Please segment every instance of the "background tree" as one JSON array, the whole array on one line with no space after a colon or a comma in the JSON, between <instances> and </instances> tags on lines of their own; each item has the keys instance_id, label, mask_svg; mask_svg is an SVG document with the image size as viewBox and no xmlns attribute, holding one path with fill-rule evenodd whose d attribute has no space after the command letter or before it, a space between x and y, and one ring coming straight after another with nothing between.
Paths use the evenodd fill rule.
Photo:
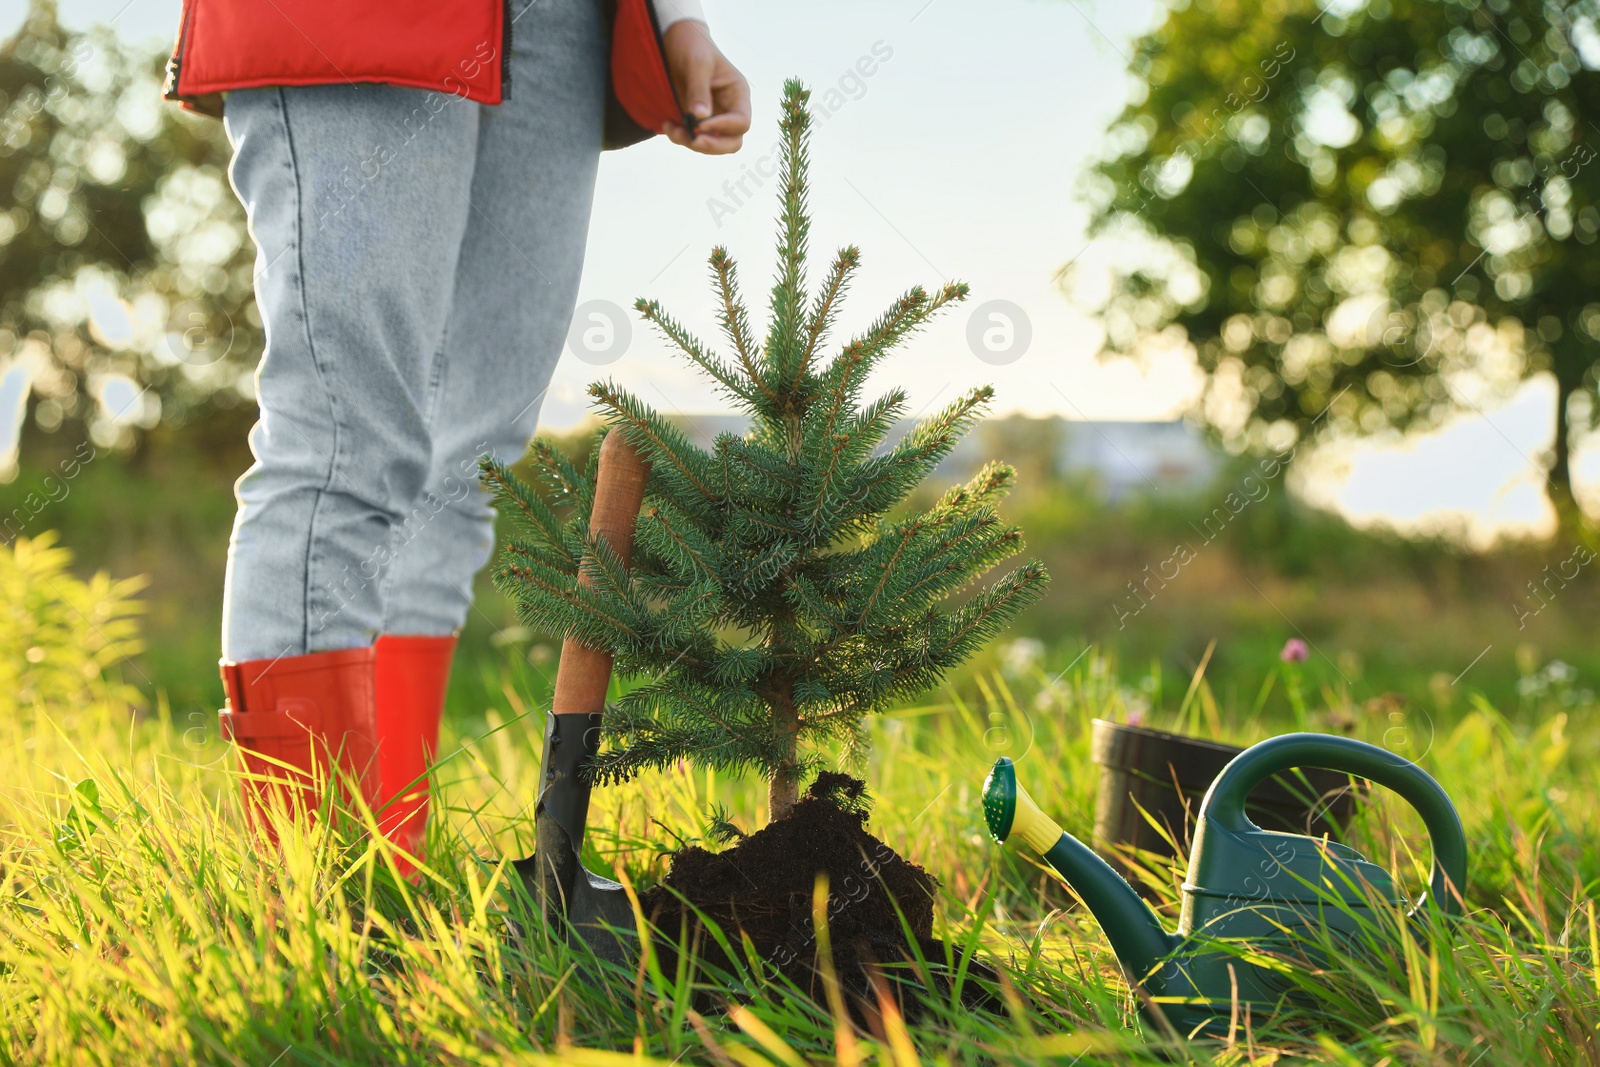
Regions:
<instances>
[{"instance_id":1,"label":"background tree","mask_svg":"<svg viewBox=\"0 0 1600 1067\"><path fill-rule=\"evenodd\" d=\"M0 279L0 373L21 366L30 380L34 420L46 431L77 421L106 445L162 418L181 417L205 402L240 403L254 395L247 376L260 350L260 332L252 298L253 247L225 175L229 151L220 122L188 115L160 98L162 55L131 51L107 29L77 35L60 27L54 3L35 1L20 32L0 48Z\"/></svg>"},{"instance_id":2,"label":"background tree","mask_svg":"<svg viewBox=\"0 0 1600 1067\"><path fill-rule=\"evenodd\" d=\"M806 284L808 92L790 81L782 107L780 254L765 344L756 342L738 288L735 264L720 247L709 258L730 356L715 354L654 303L641 300L637 308L750 418L749 434L720 434L707 454L658 413L609 382L590 387L611 432L625 433L653 464L644 513L638 521L632 572L586 532L595 472L581 474L545 440L533 447L534 469L573 511L566 521L501 465L486 460L485 473L503 509L519 517L522 535L508 542L496 579L531 626L614 652L618 671L649 679L606 712L611 744L593 767L598 778L613 779L685 760L731 770L757 767L769 780L770 817L788 813L812 757L805 746L832 737L859 751L864 716L930 686L1039 596L1048 577L1037 562L1026 563L952 607L945 602L1023 545L1020 533L993 510L1014 477L1010 467L993 463L921 514L890 515L951 450L992 396L988 387L974 390L885 450L879 446L907 405L903 389L864 404L860 394L872 369L932 316L967 294L965 285L948 284L932 295L916 286L828 362L822 349L860 257L855 247L841 249L814 297ZM577 584L580 566L594 582Z\"/></svg>"},{"instance_id":3,"label":"background tree","mask_svg":"<svg viewBox=\"0 0 1600 1067\"><path fill-rule=\"evenodd\" d=\"M1193 0L1174 6L1161 26L1138 43L1130 65L1140 88L1107 137L1108 150L1089 179L1094 235L1145 239L1141 250L1097 276L1081 263L1065 272L1069 288L1103 313L1110 347L1127 352L1173 324L1186 332L1208 377L1203 414L1233 448L1282 448L1308 436L1429 426L1455 411L1472 410L1534 372L1549 371L1558 385L1556 444L1548 464L1551 497L1564 523L1575 520L1569 460L1574 440L1595 425L1596 362L1600 359L1600 45L1596 4L1528 0L1341 0L1324 9L1309 0Z\"/></svg>"}]
</instances>

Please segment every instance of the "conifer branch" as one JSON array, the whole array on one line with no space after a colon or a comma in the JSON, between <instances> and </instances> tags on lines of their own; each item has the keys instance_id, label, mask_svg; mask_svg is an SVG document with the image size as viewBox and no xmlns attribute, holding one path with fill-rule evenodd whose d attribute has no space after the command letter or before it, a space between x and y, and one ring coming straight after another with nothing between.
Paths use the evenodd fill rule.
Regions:
<instances>
[{"instance_id":1,"label":"conifer branch","mask_svg":"<svg viewBox=\"0 0 1600 1067\"><path fill-rule=\"evenodd\" d=\"M993 389L985 386L974 390L939 413L920 423L903 440L887 453L862 466L863 473L872 468L855 495L861 499L871 499L874 490L899 484L906 491L948 455L959 438L993 397ZM871 506L876 510L884 510L904 494L896 493L890 502L874 500Z\"/></svg>"},{"instance_id":2,"label":"conifer branch","mask_svg":"<svg viewBox=\"0 0 1600 1067\"><path fill-rule=\"evenodd\" d=\"M519 525L557 558L575 569L577 560L566 547L564 535L565 525L548 505L511 473L509 467L490 456L480 459L480 482L492 491L492 502L497 508L514 510L521 520Z\"/></svg>"},{"instance_id":3,"label":"conifer branch","mask_svg":"<svg viewBox=\"0 0 1600 1067\"><path fill-rule=\"evenodd\" d=\"M635 302L635 308L644 320L651 323L691 361L713 378L734 401L749 401L754 398L734 369L710 351L678 322L665 312L657 301L648 301L641 298Z\"/></svg>"},{"instance_id":4,"label":"conifer branch","mask_svg":"<svg viewBox=\"0 0 1600 1067\"><path fill-rule=\"evenodd\" d=\"M998 461L990 461L985 464L973 478L963 485L952 487L930 508L930 514L943 515L963 514L975 508L992 507L1008 493L1016 477L1016 470L1009 465Z\"/></svg>"},{"instance_id":5,"label":"conifer branch","mask_svg":"<svg viewBox=\"0 0 1600 1067\"><path fill-rule=\"evenodd\" d=\"M841 298L860 259L859 249L852 244L839 251L831 268L828 279L817 298L807 323L805 346L801 363L802 370L808 370L814 360L817 347L836 319Z\"/></svg>"},{"instance_id":6,"label":"conifer branch","mask_svg":"<svg viewBox=\"0 0 1600 1067\"><path fill-rule=\"evenodd\" d=\"M919 321L928 299L921 286L915 286L904 294L871 324L865 334L851 340L831 364L825 377L835 419L855 400L862 385L876 363L886 356L896 342L910 332Z\"/></svg>"},{"instance_id":7,"label":"conifer branch","mask_svg":"<svg viewBox=\"0 0 1600 1067\"><path fill-rule=\"evenodd\" d=\"M638 639L638 633L627 619L606 610L601 600L582 587L572 583L569 577L531 559L520 563L504 563L495 578L510 582L522 621L567 636L581 636L590 647L609 645L610 639L595 640L591 637L612 632L630 641ZM570 633L573 629L581 630L581 634Z\"/></svg>"},{"instance_id":8,"label":"conifer branch","mask_svg":"<svg viewBox=\"0 0 1600 1067\"><path fill-rule=\"evenodd\" d=\"M614 415L616 422L627 427L632 438L646 448L653 463L667 466L709 501L716 498L693 457L696 451L681 433L627 393L607 383L598 382L589 386L589 393Z\"/></svg>"},{"instance_id":9,"label":"conifer branch","mask_svg":"<svg viewBox=\"0 0 1600 1067\"><path fill-rule=\"evenodd\" d=\"M1034 561L1006 575L951 616L951 629L945 640L945 656L964 642L992 635L1023 608L1043 595L1043 585L1048 581L1048 575L1043 566Z\"/></svg>"},{"instance_id":10,"label":"conifer branch","mask_svg":"<svg viewBox=\"0 0 1600 1067\"><path fill-rule=\"evenodd\" d=\"M785 586L785 597L801 616L809 615L819 625L836 631L842 625L842 616L833 603L805 575L796 575Z\"/></svg>"},{"instance_id":11,"label":"conifer branch","mask_svg":"<svg viewBox=\"0 0 1600 1067\"><path fill-rule=\"evenodd\" d=\"M972 523L973 531L965 536L958 534L944 540L936 551L925 556L920 567L921 573L897 593L897 601L907 604L919 604L951 594L969 583L974 568L986 569L1021 550L1023 544L1020 531L999 525L999 520L990 516ZM999 528L981 533L975 529L985 525Z\"/></svg>"},{"instance_id":12,"label":"conifer branch","mask_svg":"<svg viewBox=\"0 0 1600 1067\"><path fill-rule=\"evenodd\" d=\"M757 365L755 343L750 334L746 310L739 296L736 265L723 246L714 248L710 260L719 289L722 302L719 317L729 338L734 344L740 363L749 379L769 401L775 401L778 395L764 380Z\"/></svg>"},{"instance_id":13,"label":"conifer branch","mask_svg":"<svg viewBox=\"0 0 1600 1067\"><path fill-rule=\"evenodd\" d=\"M744 533L758 533L766 535L760 539L762 543L770 543L771 538L788 538L795 532L790 525L775 517L754 508L745 507L738 510L733 517L733 527L735 534Z\"/></svg>"},{"instance_id":14,"label":"conifer branch","mask_svg":"<svg viewBox=\"0 0 1600 1067\"><path fill-rule=\"evenodd\" d=\"M683 528L674 523L667 509L657 506L646 511L646 517L661 537L664 544L671 546L670 559L696 581L715 579L718 569L713 559L714 548L698 532L691 528Z\"/></svg>"},{"instance_id":15,"label":"conifer branch","mask_svg":"<svg viewBox=\"0 0 1600 1067\"><path fill-rule=\"evenodd\" d=\"M555 494L557 501L573 508L585 524L593 502L593 482L581 475L566 457L547 438L534 438L530 446L530 458L540 477Z\"/></svg>"},{"instance_id":16,"label":"conifer branch","mask_svg":"<svg viewBox=\"0 0 1600 1067\"><path fill-rule=\"evenodd\" d=\"M800 481L789 463L769 450L751 447L741 440L730 441L728 448L731 458L761 477L770 480L790 489L799 488Z\"/></svg>"},{"instance_id":17,"label":"conifer branch","mask_svg":"<svg viewBox=\"0 0 1600 1067\"><path fill-rule=\"evenodd\" d=\"M799 550L793 542L785 540L774 544L746 564L743 574L736 579L733 588L752 591L771 582L783 568L797 557Z\"/></svg>"},{"instance_id":18,"label":"conifer branch","mask_svg":"<svg viewBox=\"0 0 1600 1067\"><path fill-rule=\"evenodd\" d=\"M797 80L786 82L780 122L782 149L779 180L780 212L780 235L778 255L778 274L771 293L772 315L766 347L766 358L774 370L773 380L789 383L794 377L799 354L799 333L804 312L804 271L810 222L807 207L808 142L810 115L806 106L811 95Z\"/></svg>"},{"instance_id":19,"label":"conifer branch","mask_svg":"<svg viewBox=\"0 0 1600 1067\"><path fill-rule=\"evenodd\" d=\"M895 389L853 418L848 429L832 433L824 445L826 449L826 465L818 474L811 496L811 510L804 522L804 528L813 532L828 529L835 515L848 503L848 497L838 489L838 484L846 469L859 460L888 432L894 418L903 408L905 397L903 390Z\"/></svg>"},{"instance_id":20,"label":"conifer branch","mask_svg":"<svg viewBox=\"0 0 1600 1067\"><path fill-rule=\"evenodd\" d=\"M555 571L569 575L576 575L577 565L571 558L556 555L547 545L531 543L514 535L507 540L502 549L505 554L539 562Z\"/></svg>"},{"instance_id":21,"label":"conifer branch","mask_svg":"<svg viewBox=\"0 0 1600 1067\"><path fill-rule=\"evenodd\" d=\"M930 300L922 286L916 285L901 296L869 326L868 330L854 341L870 352L884 354L908 334L925 319Z\"/></svg>"},{"instance_id":22,"label":"conifer branch","mask_svg":"<svg viewBox=\"0 0 1600 1067\"><path fill-rule=\"evenodd\" d=\"M921 520L912 520L904 525L902 535L895 546L893 554L884 563L879 573L878 580L869 593L858 614L857 626L864 624L877 604L878 599L894 575L899 559L922 528Z\"/></svg>"}]
</instances>

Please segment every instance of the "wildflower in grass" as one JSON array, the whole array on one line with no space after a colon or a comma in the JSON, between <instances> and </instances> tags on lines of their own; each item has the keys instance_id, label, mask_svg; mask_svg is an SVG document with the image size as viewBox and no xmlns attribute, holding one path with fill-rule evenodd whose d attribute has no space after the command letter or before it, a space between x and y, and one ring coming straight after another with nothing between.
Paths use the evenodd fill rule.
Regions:
<instances>
[{"instance_id":1,"label":"wildflower in grass","mask_svg":"<svg viewBox=\"0 0 1600 1067\"><path fill-rule=\"evenodd\" d=\"M1303 729L1309 724L1309 712L1303 692L1300 665L1309 659L1309 647L1306 641L1298 637L1292 637L1286 641L1279 655L1283 668L1287 693L1297 727Z\"/></svg>"}]
</instances>

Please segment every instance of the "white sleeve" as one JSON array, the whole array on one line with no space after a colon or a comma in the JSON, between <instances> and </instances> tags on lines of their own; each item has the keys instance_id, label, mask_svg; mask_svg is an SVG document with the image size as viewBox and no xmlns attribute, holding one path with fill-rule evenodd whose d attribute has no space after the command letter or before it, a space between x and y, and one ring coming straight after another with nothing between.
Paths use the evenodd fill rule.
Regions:
<instances>
[{"instance_id":1,"label":"white sleeve","mask_svg":"<svg viewBox=\"0 0 1600 1067\"><path fill-rule=\"evenodd\" d=\"M706 19L700 0L652 0L658 23L663 33L676 22L687 20L696 20L704 23Z\"/></svg>"}]
</instances>

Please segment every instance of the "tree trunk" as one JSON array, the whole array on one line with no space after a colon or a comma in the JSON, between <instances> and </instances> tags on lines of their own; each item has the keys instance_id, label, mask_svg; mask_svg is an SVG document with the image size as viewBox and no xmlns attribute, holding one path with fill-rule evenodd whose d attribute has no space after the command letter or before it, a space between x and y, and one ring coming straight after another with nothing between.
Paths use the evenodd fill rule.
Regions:
<instances>
[{"instance_id":1,"label":"tree trunk","mask_svg":"<svg viewBox=\"0 0 1600 1067\"><path fill-rule=\"evenodd\" d=\"M798 756L798 741L799 721L792 693L792 683L786 682L771 704L776 727L788 737L786 756L776 769L769 782L769 822L783 818L791 812L798 798L800 771Z\"/></svg>"},{"instance_id":2,"label":"tree trunk","mask_svg":"<svg viewBox=\"0 0 1600 1067\"><path fill-rule=\"evenodd\" d=\"M799 782L798 768L791 765L780 769L769 782L769 822L778 820L789 815L797 802Z\"/></svg>"},{"instance_id":3,"label":"tree trunk","mask_svg":"<svg viewBox=\"0 0 1600 1067\"><path fill-rule=\"evenodd\" d=\"M1553 455L1548 474L1548 493L1556 514L1558 526L1557 537L1565 540L1577 531L1583 519L1572 490L1570 457L1571 447L1568 412L1570 399L1580 386L1558 381L1558 395Z\"/></svg>"}]
</instances>

